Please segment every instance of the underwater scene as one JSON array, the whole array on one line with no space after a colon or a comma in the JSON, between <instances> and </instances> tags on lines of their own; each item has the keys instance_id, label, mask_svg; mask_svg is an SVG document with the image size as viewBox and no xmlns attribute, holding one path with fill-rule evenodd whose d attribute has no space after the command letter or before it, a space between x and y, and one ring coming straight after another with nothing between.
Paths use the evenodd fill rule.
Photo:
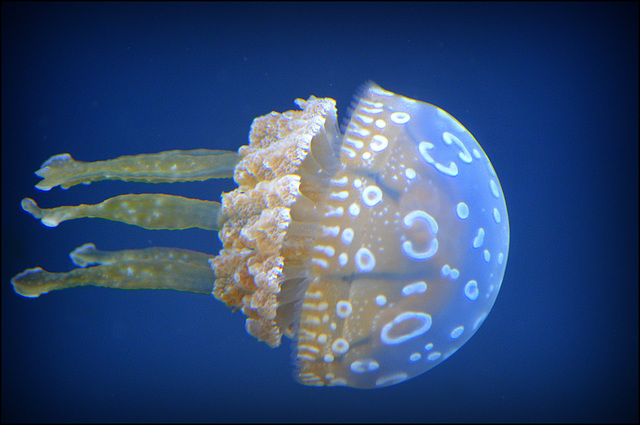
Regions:
<instances>
[{"instance_id":1,"label":"underwater scene","mask_svg":"<svg viewBox=\"0 0 640 425\"><path fill-rule=\"evenodd\" d=\"M138 4L6 3L2 4L2 420L8 422L339 422L638 421L638 8L636 4L233 3L142 3Z\"/></svg>"}]
</instances>

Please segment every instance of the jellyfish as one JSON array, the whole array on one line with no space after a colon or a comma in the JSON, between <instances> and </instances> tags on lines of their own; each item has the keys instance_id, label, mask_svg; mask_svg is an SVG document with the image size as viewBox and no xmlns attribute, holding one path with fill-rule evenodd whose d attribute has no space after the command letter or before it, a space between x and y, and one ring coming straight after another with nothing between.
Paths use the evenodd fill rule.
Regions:
<instances>
[{"instance_id":1,"label":"jellyfish","mask_svg":"<svg viewBox=\"0 0 640 425\"><path fill-rule=\"evenodd\" d=\"M66 153L50 157L36 173L42 180L35 187L44 191L108 179L152 183L232 178L239 187L221 195L221 203L161 194L132 194L116 196L98 204L42 209L30 197L22 200L22 208L50 228L64 221L85 217L98 217L151 229L177 229L196 228L217 231L223 247L217 256L178 248L155 247L137 250L103 251L88 242L69 254L77 268L67 273L50 273L38 267L25 270L11 280L15 292L28 298L55 290L88 285L125 289L173 289L213 295L233 310L244 313L246 332L272 347L280 346L283 336L293 339L294 378L303 385L378 388L397 384L422 374L451 356L475 333L493 307L505 273L509 244L509 223L503 192L491 162L471 133L454 118L436 106L395 94L369 81L356 94L342 126L338 126L335 100L328 98L295 99L300 110L266 114L252 121L248 144L236 152L215 150L168 151L95 162L79 162Z\"/></svg>"}]
</instances>

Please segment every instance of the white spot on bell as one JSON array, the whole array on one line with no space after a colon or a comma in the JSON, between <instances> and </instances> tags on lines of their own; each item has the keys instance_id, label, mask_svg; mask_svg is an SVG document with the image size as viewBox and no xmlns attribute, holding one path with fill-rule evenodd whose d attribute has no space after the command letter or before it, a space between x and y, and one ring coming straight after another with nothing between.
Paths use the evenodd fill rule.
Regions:
<instances>
[{"instance_id":1,"label":"white spot on bell","mask_svg":"<svg viewBox=\"0 0 640 425\"><path fill-rule=\"evenodd\" d=\"M380 129L384 129L386 127L386 123L383 119L379 119L375 121L375 126Z\"/></svg>"},{"instance_id":2,"label":"white spot on bell","mask_svg":"<svg viewBox=\"0 0 640 425\"><path fill-rule=\"evenodd\" d=\"M345 300L342 300L336 303L336 314L339 318L344 319L351 315L352 311L352 306L350 302Z\"/></svg>"},{"instance_id":3,"label":"white spot on bell","mask_svg":"<svg viewBox=\"0 0 640 425\"><path fill-rule=\"evenodd\" d=\"M432 322L431 316L425 313L408 311L397 315L392 321L388 323L382 328L380 336L381 341L387 345L396 345L423 334L430 329Z\"/></svg>"},{"instance_id":4,"label":"white spot on bell","mask_svg":"<svg viewBox=\"0 0 640 425\"><path fill-rule=\"evenodd\" d=\"M411 117L408 113L402 112L395 112L390 115L390 120L394 123L399 125L407 123L410 119Z\"/></svg>"},{"instance_id":5,"label":"white spot on bell","mask_svg":"<svg viewBox=\"0 0 640 425\"><path fill-rule=\"evenodd\" d=\"M438 230L438 225L435 219L430 215L424 211L420 210L414 210L405 216L403 220L403 226L410 230L416 220L422 220L427 223L433 236L434 236L429 245L426 251L416 251L413 247L413 243L409 240L402 242L402 252L408 257L413 260L421 261L426 260L434 256L438 250L438 241L436 237Z\"/></svg>"},{"instance_id":6,"label":"white spot on bell","mask_svg":"<svg viewBox=\"0 0 640 425\"><path fill-rule=\"evenodd\" d=\"M462 202L461 202L457 204L456 209L456 213L459 218L463 220L469 217L469 209L466 203Z\"/></svg>"},{"instance_id":7,"label":"white spot on bell","mask_svg":"<svg viewBox=\"0 0 640 425\"><path fill-rule=\"evenodd\" d=\"M500 213L497 208L494 208L493 211L493 216L496 223L500 223L501 221L501 217Z\"/></svg>"},{"instance_id":8,"label":"white spot on bell","mask_svg":"<svg viewBox=\"0 0 640 425\"><path fill-rule=\"evenodd\" d=\"M499 198L500 197L499 193L500 191L496 182L492 179L490 181L490 186L491 192L495 198Z\"/></svg>"},{"instance_id":9,"label":"white spot on bell","mask_svg":"<svg viewBox=\"0 0 640 425\"><path fill-rule=\"evenodd\" d=\"M314 264L322 268L327 269L328 267L328 263L326 260L317 258L312 258L311 261Z\"/></svg>"},{"instance_id":10,"label":"white spot on bell","mask_svg":"<svg viewBox=\"0 0 640 425\"><path fill-rule=\"evenodd\" d=\"M362 193L361 197L362 201L366 206L371 207L375 206L382 201L382 192L379 187L374 185L370 185L365 188Z\"/></svg>"},{"instance_id":11,"label":"white spot on bell","mask_svg":"<svg viewBox=\"0 0 640 425\"><path fill-rule=\"evenodd\" d=\"M471 155L466 147L458 137L453 134L449 132L444 132L442 136L445 143L449 145L453 143L461 150L458 155L461 160L466 163L471 163L472 159Z\"/></svg>"},{"instance_id":12,"label":"white spot on bell","mask_svg":"<svg viewBox=\"0 0 640 425\"><path fill-rule=\"evenodd\" d=\"M360 272L364 273L372 271L375 267L376 262L374 255L366 248L362 246L356 253L354 258L356 266Z\"/></svg>"},{"instance_id":13,"label":"white spot on bell","mask_svg":"<svg viewBox=\"0 0 640 425\"><path fill-rule=\"evenodd\" d=\"M333 342L332 347L332 351L337 354L340 355L345 354L349 349L349 344L347 340L343 338L338 338Z\"/></svg>"},{"instance_id":14,"label":"white spot on bell","mask_svg":"<svg viewBox=\"0 0 640 425\"><path fill-rule=\"evenodd\" d=\"M477 281L473 280L471 280L465 285L464 292L465 296L471 301L475 301L478 298L479 292L477 284Z\"/></svg>"},{"instance_id":15,"label":"white spot on bell","mask_svg":"<svg viewBox=\"0 0 640 425\"><path fill-rule=\"evenodd\" d=\"M331 183L337 186L344 186L348 183L348 179L347 176L342 176L341 178L335 179L330 180Z\"/></svg>"},{"instance_id":16,"label":"white spot on bell","mask_svg":"<svg viewBox=\"0 0 640 425\"><path fill-rule=\"evenodd\" d=\"M349 207L348 209L349 215L353 217L357 217L359 215L360 211L360 206L356 203L352 203Z\"/></svg>"},{"instance_id":17,"label":"white spot on bell","mask_svg":"<svg viewBox=\"0 0 640 425\"><path fill-rule=\"evenodd\" d=\"M454 340L460 337L464 331L464 326L459 326L453 330L450 335L450 338Z\"/></svg>"},{"instance_id":18,"label":"white spot on bell","mask_svg":"<svg viewBox=\"0 0 640 425\"><path fill-rule=\"evenodd\" d=\"M427 358L429 361L433 361L437 360L441 357L441 353L439 352L433 352L427 356Z\"/></svg>"},{"instance_id":19,"label":"white spot on bell","mask_svg":"<svg viewBox=\"0 0 640 425\"><path fill-rule=\"evenodd\" d=\"M328 236L337 237L341 228L338 226L322 226L322 236Z\"/></svg>"},{"instance_id":20,"label":"white spot on bell","mask_svg":"<svg viewBox=\"0 0 640 425\"><path fill-rule=\"evenodd\" d=\"M402 292L403 296L409 296L415 294L419 294L423 293L427 290L427 286L426 282L422 281L418 281L420 282L415 282L407 285L403 287Z\"/></svg>"},{"instance_id":21,"label":"white spot on bell","mask_svg":"<svg viewBox=\"0 0 640 425\"><path fill-rule=\"evenodd\" d=\"M476 236L473 241L473 248L478 248L482 246L484 241L485 232L483 228L479 228Z\"/></svg>"},{"instance_id":22,"label":"white spot on bell","mask_svg":"<svg viewBox=\"0 0 640 425\"><path fill-rule=\"evenodd\" d=\"M330 198L335 199L341 200L345 200L348 198L349 194L349 192L347 191L341 191L339 192L333 192L330 194Z\"/></svg>"},{"instance_id":23,"label":"white spot on bell","mask_svg":"<svg viewBox=\"0 0 640 425\"><path fill-rule=\"evenodd\" d=\"M342 217L345 208L341 207L334 208L330 206L327 206L328 210L324 215L324 217L331 217L333 216L338 217Z\"/></svg>"},{"instance_id":24,"label":"white spot on bell","mask_svg":"<svg viewBox=\"0 0 640 425\"><path fill-rule=\"evenodd\" d=\"M388 139L384 136L379 134L375 134L371 139L370 145L370 149L375 152L380 152L386 149L388 145Z\"/></svg>"},{"instance_id":25,"label":"white spot on bell","mask_svg":"<svg viewBox=\"0 0 640 425\"><path fill-rule=\"evenodd\" d=\"M372 372L379 369L379 364L376 360L370 359L360 359L362 360L357 360L351 363L350 368L354 373L361 373Z\"/></svg>"},{"instance_id":26,"label":"white spot on bell","mask_svg":"<svg viewBox=\"0 0 640 425\"><path fill-rule=\"evenodd\" d=\"M341 238L342 242L346 245L350 245L353 240L354 236L354 232L352 228L346 228L342 233Z\"/></svg>"},{"instance_id":27,"label":"white spot on bell","mask_svg":"<svg viewBox=\"0 0 640 425\"><path fill-rule=\"evenodd\" d=\"M345 143L347 143L354 147L356 150L360 150L364 147L364 143L360 140L354 139L350 137L346 137L345 139Z\"/></svg>"},{"instance_id":28,"label":"white spot on bell","mask_svg":"<svg viewBox=\"0 0 640 425\"><path fill-rule=\"evenodd\" d=\"M356 114L353 116L364 124L368 125L372 123L373 122L373 118L370 117L365 115L360 114Z\"/></svg>"},{"instance_id":29,"label":"white spot on bell","mask_svg":"<svg viewBox=\"0 0 640 425\"><path fill-rule=\"evenodd\" d=\"M376 387L379 387L393 385L405 381L409 376L405 373L398 373L392 375L381 377L376 380Z\"/></svg>"},{"instance_id":30,"label":"white spot on bell","mask_svg":"<svg viewBox=\"0 0 640 425\"><path fill-rule=\"evenodd\" d=\"M405 176L408 180L412 180L416 177L416 173L414 169L412 168L407 168L405 171Z\"/></svg>"}]
</instances>

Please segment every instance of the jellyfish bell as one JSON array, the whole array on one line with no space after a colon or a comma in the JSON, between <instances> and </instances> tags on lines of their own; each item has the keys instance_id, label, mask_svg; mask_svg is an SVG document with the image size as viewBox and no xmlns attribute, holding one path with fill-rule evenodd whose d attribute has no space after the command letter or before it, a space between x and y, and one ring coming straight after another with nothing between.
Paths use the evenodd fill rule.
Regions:
<instances>
[{"instance_id":1,"label":"jellyfish bell","mask_svg":"<svg viewBox=\"0 0 640 425\"><path fill-rule=\"evenodd\" d=\"M16 293L33 298L52 290L89 285L128 289L173 289L212 294L232 309L244 312L246 332L273 347L279 346L283 335L294 339L295 379L304 385L376 388L397 384L431 369L459 349L476 331L495 303L505 270L509 243L509 225L505 201L496 173L480 145L458 121L438 107L389 92L370 82L359 91L340 132L334 99L311 97L294 101L301 110L267 114L252 121L248 144L235 152L210 150L170 151L89 163L74 160L69 154L55 155L35 173L44 179L35 187L45 190L108 179L154 183L233 177L239 188L222 195L222 203L160 194L119 195L100 204L41 209L31 198L22 200L22 208L50 227L74 218L99 217L153 229L182 229L194 227L217 231L223 247L217 256L182 249L153 247L141 250L103 251L88 243L70 253L76 269L67 273L51 273L38 268L28 269L11 279Z\"/></svg>"}]
</instances>

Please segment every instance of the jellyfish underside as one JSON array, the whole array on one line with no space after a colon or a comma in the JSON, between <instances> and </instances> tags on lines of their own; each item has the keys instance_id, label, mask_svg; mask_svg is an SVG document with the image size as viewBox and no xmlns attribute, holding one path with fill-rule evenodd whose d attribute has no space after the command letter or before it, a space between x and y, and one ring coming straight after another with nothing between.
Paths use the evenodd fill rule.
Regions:
<instances>
[{"instance_id":1,"label":"jellyfish underside","mask_svg":"<svg viewBox=\"0 0 640 425\"><path fill-rule=\"evenodd\" d=\"M47 227L54 227L67 220L87 217L108 219L149 229L177 229L198 228L223 232L220 236L226 249L218 256L184 249L160 247L134 250L100 251L91 243L84 244L70 253L71 260L78 268L66 273L51 273L39 267L27 269L11 280L14 290L22 296L34 298L51 291L82 286L95 286L123 289L170 289L214 295L235 311L241 309L248 317L246 328L249 333L272 346L279 345L282 334L293 335L293 303L303 297L309 274L309 262L297 259L303 250L308 251L318 229L314 204L336 166L335 150L338 138L334 100L318 99L312 96L308 101L299 99L295 102L305 110L269 114L255 119L251 129L249 146L240 147L239 152L201 149L188 151L173 151L121 157L106 161L90 162L75 161L69 154L58 154L44 162L36 174L43 179L35 187L46 192L57 186L67 189L75 185L107 180L153 183L181 182L233 177L240 187L223 196L223 203L163 194L135 194L119 195L94 205L65 206L48 209L40 208L33 199L24 198L21 207ZM252 262L252 266L237 272L239 261Z\"/></svg>"}]
</instances>

